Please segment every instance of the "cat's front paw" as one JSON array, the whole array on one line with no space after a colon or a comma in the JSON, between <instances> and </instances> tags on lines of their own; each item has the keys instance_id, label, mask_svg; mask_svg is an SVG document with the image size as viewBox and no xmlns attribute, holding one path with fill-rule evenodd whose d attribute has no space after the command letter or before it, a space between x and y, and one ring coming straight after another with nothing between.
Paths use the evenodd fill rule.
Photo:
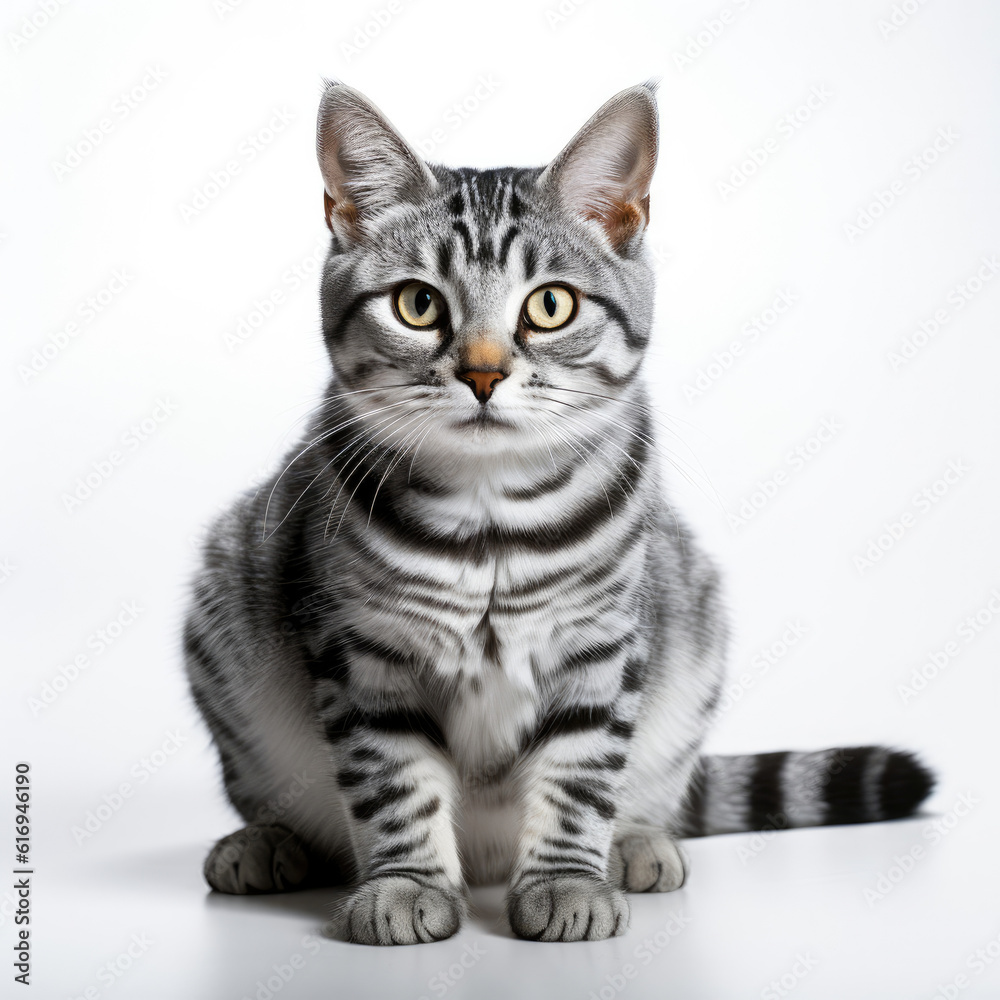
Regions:
<instances>
[{"instance_id":1,"label":"cat's front paw","mask_svg":"<svg viewBox=\"0 0 1000 1000\"><path fill-rule=\"evenodd\" d=\"M450 937L458 931L464 912L464 900L457 891L441 887L422 884L407 876L380 876L361 885L350 898L341 921L327 927L327 933L345 934L351 942L374 945L399 945L431 942Z\"/></svg>"},{"instance_id":2,"label":"cat's front paw","mask_svg":"<svg viewBox=\"0 0 1000 1000\"><path fill-rule=\"evenodd\" d=\"M626 834L616 841L615 847L620 857L621 869L621 883L626 892L666 892L675 890L683 886L686 876L686 867L679 849L673 840L663 831L651 831Z\"/></svg>"},{"instance_id":3,"label":"cat's front paw","mask_svg":"<svg viewBox=\"0 0 1000 1000\"><path fill-rule=\"evenodd\" d=\"M627 900L620 890L602 881L581 877L557 876L512 889L507 899L507 912L511 927L517 936L528 940L559 941L599 940L623 934L628 928L630 912Z\"/></svg>"}]
</instances>

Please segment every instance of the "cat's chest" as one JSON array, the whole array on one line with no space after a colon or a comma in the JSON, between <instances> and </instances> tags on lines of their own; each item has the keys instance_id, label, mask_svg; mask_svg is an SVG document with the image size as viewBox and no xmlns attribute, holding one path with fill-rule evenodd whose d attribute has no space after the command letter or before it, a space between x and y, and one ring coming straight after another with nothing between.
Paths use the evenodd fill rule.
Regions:
<instances>
[{"instance_id":1,"label":"cat's chest","mask_svg":"<svg viewBox=\"0 0 1000 1000\"><path fill-rule=\"evenodd\" d=\"M459 761L466 780L490 784L503 778L507 766L518 749L523 733L533 730L539 716L539 693L531 680L510 675L495 663L492 668L460 682L442 713L442 725L448 746L455 760Z\"/></svg>"},{"instance_id":2,"label":"cat's chest","mask_svg":"<svg viewBox=\"0 0 1000 1000\"><path fill-rule=\"evenodd\" d=\"M487 678L501 679L505 689L496 691L494 702L515 704L580 646L582 633L616 625L606 619L628 615L629 595L620 588L615 592L604 584L620 567L623 543L629 542L630 558L642 560L630 517L610 518L576 535L567 529L566 500L562 512L550 509L555 500L547 495L527 502L511 500L485 478L440 496L406 496L399 520L413 531L413 540L375 533L367 542L375 559L353 558L339 562L338 589L348 606L344 610L359 629L412 656L450 689L468 682L485 683ZM468 704L477 702L471 691Z\"/></svg>"},{"instance_id":3,"label":"cat's chest","mask_svg":"<svg viewBox=\"0 0 1000 1000\"><path fill-rule=\"evenodd\" d=\"M392 603L384 611L382 626L395 630L403 627L410 639L442 675L469 678L500 674L516 685L532 687L533 663L536 669L557 652L561 627L577 612L576 603L570 596L550 589L543 593L546 582L551 579L553 560L527 556L522 553L493 555L456 563L423 564L424 582L418 586L399 588Z\"/></svg>"}]
</instances>

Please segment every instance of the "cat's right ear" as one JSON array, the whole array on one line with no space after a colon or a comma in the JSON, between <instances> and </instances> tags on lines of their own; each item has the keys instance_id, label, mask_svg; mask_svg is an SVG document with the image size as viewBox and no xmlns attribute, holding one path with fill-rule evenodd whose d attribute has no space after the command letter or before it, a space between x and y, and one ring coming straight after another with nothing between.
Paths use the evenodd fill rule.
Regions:
<instances>
[{"instance_id":1,"label":"cat's right ear","mask_svg":"<svg viewBox=\"0 0 1000 1000\"><path fill-rule=\"evenodd\" d=\"M317 122L317 154L325 187L324 200L327 225L334 234L348 242L354 242L363 234L368 221L385 209L401 202L418 202L437 187L437 181L425 163L375 106L360 92L334 81L325 81Z\"/></svg>"},{"instance_id":2,"label":"cat's right ear","mask_svg":"<svg viewBox=\"0 0 1000 1000\"><path fill-rule=\"evenodd\" d=\"M640 239L649 219L649 193L658 151L658 119L655 99L656 81L651 81L619 93L601 107L542 173L537 181L538 187L554 191L566 211L583 219L598 222L615 251L623 252L634 240Z\"/></svg>"}]
</instances>

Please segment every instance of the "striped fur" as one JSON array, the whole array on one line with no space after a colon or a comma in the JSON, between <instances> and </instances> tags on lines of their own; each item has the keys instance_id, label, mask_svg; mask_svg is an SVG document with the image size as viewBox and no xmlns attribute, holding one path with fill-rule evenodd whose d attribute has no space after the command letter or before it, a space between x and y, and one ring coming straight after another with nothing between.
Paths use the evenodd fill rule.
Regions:
<instances>
[{"instance_id":1,"label":"striped fur","mask_svg":"<svg viewBox=\"0 0 1000 1000\"><path fill-rule=\"evenodd\" d=\"M336 876L357 884L340 924L353 940L383 944L433 940L455 932L463 915L465 884L506 879L511 926L520 936L545 940L593 939L621 934L629 921L623 889L667 891L685 878L675 836L889 818L909 813L928 790L926 773L908 757L873 748L732 758L704 758L699 751L722 685L727 634L717 573L663 497L650 410L639 372L652 323L653 279L641 247L657 141L652 88L640 86L611 99L547 168L478 171L426 165L360 93L331 84L324 94L318 136L332 246L322 280L323 333L335 375L301 445L263 489L246 495L213 527L184 636L191 690L218 746L226 791L248 826L219 843L206 860L207 881L222 892L277 891ZM555 284L575 291L575 316L563 329L539 331L526 320L522 305L533 290ZM409 328L393 309L395 290L414 280L436 290L447 312L433 329ZM492 394L485 399L459 376L477 358L489 358Z\"/></svg>"}]
</instances>

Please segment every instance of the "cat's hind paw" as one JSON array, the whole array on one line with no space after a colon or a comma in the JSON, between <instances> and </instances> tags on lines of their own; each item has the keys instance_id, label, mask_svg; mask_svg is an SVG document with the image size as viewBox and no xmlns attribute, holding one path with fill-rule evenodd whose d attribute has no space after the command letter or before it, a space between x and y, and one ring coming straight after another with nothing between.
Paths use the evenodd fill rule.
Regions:
<instances>
[{"instance_id":1,"label":"cat's hind paw","mask_svg":"<svg viewBox=\"0 0 1000 1000\"><path fill-rule=\"evenodd\" d=\"M224 837L216 843L206 858L203 870L205 879L212 888L222 893L243 894L281 892L300 887L309 871L309 857L306 847L296 834L279 825L251 825Z\"/></svg>"},{"instance_id":2,"label":"cat's hind paw","mask_svg":"<svg viewBox=\"0 0 1000 1000\"><path fill-rule=\"evenodd\" d=\"M683 885L686 877L686 866L678 846L667 834L658 830L627 833L616 840L615 847L619 856L621 868L621 884L627 893L674 891Z\"/></svg>"}]
</instances>

